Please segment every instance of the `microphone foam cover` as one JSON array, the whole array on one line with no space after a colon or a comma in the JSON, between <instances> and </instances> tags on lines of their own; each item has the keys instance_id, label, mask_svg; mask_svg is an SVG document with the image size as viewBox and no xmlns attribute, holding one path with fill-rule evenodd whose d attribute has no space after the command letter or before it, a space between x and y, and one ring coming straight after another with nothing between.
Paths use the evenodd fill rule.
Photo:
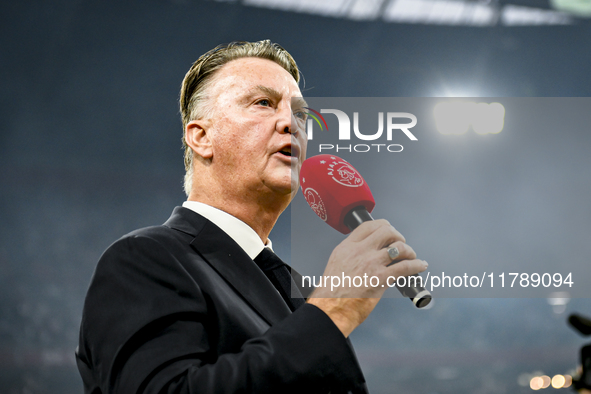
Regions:
<instances>
[{"instance_id":1,"label":"microphone foam cover","mask_svg":"<svg viewBox=\"0 0 591 394\"><path fill-rule=\"evenodd\" d=\"M347 234L351 231L344 223L345 216L354 208L362 206L369 212L373 210L375 202L369 187L361 175L345 160L336 156L328 154L321 154L307 159L303 162L300 172L300 185L305 198L312 209L323 221L342 233Z\"/></svg>"}]
</instances>

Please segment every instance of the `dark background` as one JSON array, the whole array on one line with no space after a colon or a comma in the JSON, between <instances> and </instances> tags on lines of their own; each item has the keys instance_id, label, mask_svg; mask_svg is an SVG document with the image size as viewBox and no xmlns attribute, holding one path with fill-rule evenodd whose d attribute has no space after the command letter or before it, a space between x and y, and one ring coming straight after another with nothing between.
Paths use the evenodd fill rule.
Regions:
<instances>
[{"instance_id":1,"label":"dark background","mask_svg":"<svg viewBox=\"0 0 591 394\"><path fill-rule=\"evenodd\" d=\"M586 19L569 26L484 27L436 26L353 21L249 7L240 4L203 1L64 1L44 2L22 1L0 5L0 69L4 78L0 90L0 357L0 391L8 393L81 393L82 387L73 358L84 294L98 257L111 242L132 229L165 222L174 206L184 202L181 127L177 106L179 86L186 71L198 56L221 42L270 38L287 48L296 59L305 77L305 96L419 96L467 95L472 96L557 97L590 96L591 80L587 73L591 64L591 27ZM445 299L426 312L413 310L406 300L386 299L352 336L372 393L504 393L532 391L518 384L533 373L569 373L576 366L579 346L586 342L565 325L569 312L591 313L588 299L571 299L563 312L552 308L546 299ZM273 239L279 253L289 253L289 215L283 215ZM588 186L589 177L581 167L579 181ZM576 135L570 135L573 146L580 146ZM549 240L550 248L562 248Z\"/></svg>"}]
</instances>

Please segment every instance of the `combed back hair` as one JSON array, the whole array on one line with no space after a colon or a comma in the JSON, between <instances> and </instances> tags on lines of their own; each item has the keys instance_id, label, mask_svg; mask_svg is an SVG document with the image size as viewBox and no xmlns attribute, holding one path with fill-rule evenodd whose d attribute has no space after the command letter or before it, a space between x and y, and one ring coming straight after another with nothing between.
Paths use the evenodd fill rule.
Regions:
<instances>
[{"instance_id":1,"label":"combed back hair","mask_svg":"<svg viewBox=\"0 0 591 394\"><path fill-rule=\"evenodd\" d=\"M300 75L298 68L294 59L286 50L279 45L268 40L263 40L256 42L247 42L241 41L220 45L204 54L194 63L185 76L180 90L180 109L183 127L183 140L185 170L184 189L187 196L191 193L193 172L193 152L186 142L186 127L189 122L207 116L211 113L211 106L207 96L208 89L216 72L227 63L236 59L248 57L257 57L266 59L276 62L292 75L296 82L299 83Z\"/></svg>"}]
</instances>

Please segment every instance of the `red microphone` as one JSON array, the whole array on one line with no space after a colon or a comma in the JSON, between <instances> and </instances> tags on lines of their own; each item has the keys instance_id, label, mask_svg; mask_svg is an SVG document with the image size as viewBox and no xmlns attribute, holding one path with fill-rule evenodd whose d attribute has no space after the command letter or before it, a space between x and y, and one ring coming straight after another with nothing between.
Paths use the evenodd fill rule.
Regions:
<instances>
[{"instance_id":1,"label":"red microphone","mask_svg":"<svg viewBox=\"0 0 591 394\"><path fill-rule=\"evenodd\" d=\"M300 185L305 198L312 209L323 221L342 233L347 234L365 221L374 220L370 214L376 204L368 185L356 169L343 159L329 154L321 154L307 159L303 162L300 172ZM429 304L432 298L430 292L421 286L420 276L416 275L416 280L407 279L405 287L397 287L403 296L410 298L419 309Z\"/></svg>"},{"instance_id":2,"label":"red microphone","mask_svg":"<svg viewBox=\"0 0 591 394\"><path fill-rule=\"evenodd\" d=\"M336 156L327 154L322 154L305 159L300 171L300 184L305 198L309 205L320 218L332 227L344 234L350 233L352 229L345 222L345 218L352 209L362 207L369 213L374 209L375 202L369 187L361 175L346 161Z\"/></svg>"}]
</instances>

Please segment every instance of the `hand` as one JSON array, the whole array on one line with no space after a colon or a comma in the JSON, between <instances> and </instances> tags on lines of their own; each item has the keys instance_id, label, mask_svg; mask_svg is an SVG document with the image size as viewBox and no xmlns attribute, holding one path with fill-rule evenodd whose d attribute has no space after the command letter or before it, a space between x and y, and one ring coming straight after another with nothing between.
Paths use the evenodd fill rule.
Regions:
<instances>
[{"instance_id":1,"label":"hand","mask_svg":"<svg viewBox=\"0 0 591 394\"><path fill-rule=\"evenodd\" d=\"M390 277L409 276L424 271L427 267L427 262L416 259L416 254L412 248L405 243L405 238L385 220L381 219L363 223L333 250L323 275L327 280L327 286L321 286L314 290L307 302L312 304L323 310L333 321L346 338L360 324L364 321L375 307L387 288L386 280ZM397 247L400 253L393 265L387 251L387 247ZM338 287L331 288L331 277L345 278ZM354 277L365 279L359 287L359 279L353 282ZM346 278L351 277L351 286Z\"/></svg>"}]
</instances>

